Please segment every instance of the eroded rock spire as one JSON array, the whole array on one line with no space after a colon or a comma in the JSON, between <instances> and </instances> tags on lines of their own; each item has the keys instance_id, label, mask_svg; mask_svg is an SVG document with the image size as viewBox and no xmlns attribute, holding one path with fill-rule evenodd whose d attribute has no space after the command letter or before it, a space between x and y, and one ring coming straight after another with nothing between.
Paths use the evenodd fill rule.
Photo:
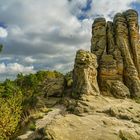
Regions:
<instances>
[{"instance_id":1,"label":"eroded rock spire","mask_svg":"<svg viewBox=\"0 0 140 140\"><path fill-rule=\"evenodd\" d=\"M114 17L113 22L109 21L108 22L103 18L99 18L95 19L92 28L91 49L91 53L96 55L97 57L98 68L97 69L97 78L98 84L97 82L93 83L91 82L89 78L86 79L86 77L91 77L91 73L93 73L92 66L92 61L90 65L85 64L79 69L77 67L77 61L79 52L77 52L77 55L75 61L74 73L74 77L78 77L75 79L79 79L80 74L78 75L82 70L84 74L84 70L87 69L87 71L83 77L81 80L87 81L82 85L86 85L88 83L92 83L91 86L92 85L97 85L95 86L96 88L99 84L100 93L104 95L112 95L118 98L124 98L131 95L133 97L140 97L140 51L139 34L138 17L138 13L134 10L128 10L122 13L117 13ZM83 51L82 53L86 56L87 54L88 53ZM87 89L83 92L88 92L88 88L85 88ZM90 60L91 62L90 56L89 58L85 58ZM89 52L88 55L92 56ZM94 71L95 71L96 67L94 67ZM95 61L94 59L94 63L95 65ZM95 78L95 74L93 77ZM89 89L92 91L90 87ZM76 89L76 87L73 88ZM82 59L84 58L79 58Z\"/></svg>"},{"instance_id":2,"label":"eroded rock spire","mask_svg":"<svg viewBox=\"0 0 140 140\"><path fill-rule=\"evenodd\" d=\"M73 75L73 79L74 83L73 86L73 90L74 94L77 94L75 95L80 96L81 94L94 95L99 95L100 93L97 81L97 67L98 67L96 55L93 54L87 51L82 50L78 50L76 55L74 68Z\"/></svg>"}]
</instances>

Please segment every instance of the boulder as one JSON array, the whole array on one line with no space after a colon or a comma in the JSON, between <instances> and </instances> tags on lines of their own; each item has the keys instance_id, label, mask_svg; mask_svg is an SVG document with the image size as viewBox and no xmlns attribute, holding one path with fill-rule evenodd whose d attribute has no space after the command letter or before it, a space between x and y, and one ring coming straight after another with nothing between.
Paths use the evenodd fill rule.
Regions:
<instances>
[{"instance_id":1,"label":"boulder","mask_svg":"<svg viewBox=\"0 0 140 140\"><path fill-rule=\"evenodd\" d=\"M62 95L63 94L65 81L64 76L60 76L62 77L51 78L47 78L44 82L44 86L42 90L44 91L44 97L54 96L57 97L61 97Z\"/></svg>"}]
</instances>

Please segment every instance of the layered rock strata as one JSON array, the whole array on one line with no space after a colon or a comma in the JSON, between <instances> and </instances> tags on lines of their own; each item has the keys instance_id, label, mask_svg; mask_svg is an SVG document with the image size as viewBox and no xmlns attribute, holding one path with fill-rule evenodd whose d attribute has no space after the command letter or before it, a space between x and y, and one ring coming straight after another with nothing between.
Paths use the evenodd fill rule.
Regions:
<instances>
[{"instance_id":1,"label":"layered rock strata","mask_svg":"<svg viewBox=\"0 0 140 140\"><path fill-rule=\"evenodd\" d=\"M91 47L92 45L91 50L92 53L93 51L95 55L96 54L98 61L100 60L102 55L103 55L106 48L107 43L106 34L106 20L103 18L97 18L99 19L95 19L94 24L92 26L92 32Z\"/></svg>"},{"instance_id":2,"label":"layered rock strata","mask_svg":"<svg viewBox=\"0 0 140 140\"><path fill-rule=\"evenodd\" d=\"M103 18L99 18L95 19L92 28L91 48L91 52L92 53L86 52L82 51L84 55L79 56L80 52L81 51L77 52L75 63L74 71L73 76L74 74L74 85L73 90L77 92L78 90L78 94L87 93L94 93L99 93L98 86L99 85L100 92L104 95L114 96L118 98L124 98L129 96L134 97L140 97L140 53L139 33L138 18L138 13L134 10L128 10L122 13L117 13L114 17L113 22L109 21L108 22ZM95 65L96 61L91 59L91 54L95 54L97 57L98 69ZM97 78L97 82L94 80L95 84L91 79L96 79ZM95 72L97 68L97 77ZM91 85L93 86L86 86Z\"/></svg>"},{"instance_id":3,"label":"layered rock strata","mask_svg":"<svg viewBox=\"0 0 140 140\"><path fill-rule=\"evenodd\" d=\"M135 46L132 46L130 42L131 41L133 37L130 33L130 32L126 16L128 12L130 12L131 11L127 11L122 14L117 14L114 18L114 24L116 36L115 39L116 39L116 43L119 48L121 52L122 58L123 56L124 68L123 76L124 78L124 82L129 89L131 93L132 96L140 96L140 81L138 75L138 71L134 62L135 62L134 60L138 59L137 54L136 57L133 51ZM139 23L134 23L137 24Z\"/></svg>"},{"instance_id":4,"label":"layered rock strata","mask_svg":"<svg viewBox=\"0 0 140 140\"><path fill-rule=\"evenodd\" d=\"M92 28L91 50L91 52L97 55L98 59L99 66L98 71L98 81L100 88L101 92L104 94L110 94L120 98L121 97L129 96L130 93L134 98L135 96L139 97L140 95L140 81L139 76L140 70L139 51L140 53L139 45L140 47L139 40L139 34L138 19L138 15L136 11L132 10L127 10L127 11L123 13L119 13L115 15L113 22L106 22L106 21L102 19L102 22L105 24L100 25L101 21L100 17L94 21ZM106 41L101 41L101 36L100 38L99 33L103 33L104 35L104 39L106 39ZM103 32L103 27L105 28ZM103 48L102 50L99 48ZM101 54L100 56L97 54ZM99 43L94 43L97 42Z\"/></svg>"},{"instance_id":5,"label":"layered rock strata","mask_svg":"<svg viewBox=\"0 0 140 140\"><path fill-rule=\"evenodd\" d=\"M139 48L140 44L139 43L139 33L138 18L138 13L136 11L132 10L129 10L125 12L124 15L127 21L127 24L130 37L129 40L130 38L130 44L132 52L132 56L134 63L140 77L140 67L139 62L140 64Z\"/></svg>"}]
</instances>

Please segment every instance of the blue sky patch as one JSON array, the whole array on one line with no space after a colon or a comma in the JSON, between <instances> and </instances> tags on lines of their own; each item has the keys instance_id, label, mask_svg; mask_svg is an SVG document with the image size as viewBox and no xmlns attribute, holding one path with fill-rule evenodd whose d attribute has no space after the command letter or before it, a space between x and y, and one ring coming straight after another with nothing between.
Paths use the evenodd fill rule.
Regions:
<instances>
[{"instance_id":1,"label":"blue sky patch","mask_svg":"<svg viewBox=\"0 0 140 140\"><path fill-rule=\"evenodd\" d=\"M135 8L133 9L137 10L138 13L140 13L140 3L138 2L134 2L131 4L132 8Z\"/></svg>"},{"instance_id":2,"label":"blue sky patch","mask_svg":"<svg viewBox=\"0 0 140 140\"><path fill-rule=\"evenodd\" d=\"M87 0L87 2L86 6L81 9L82 13L82 14L78 16L79 21L80 20L83 20L87 18L88 18L86 14L86 12L88 12L91 8L92 0Z\"/></svg>"},{"instance_id":3,"label":"blue sky patch","mask_svg":"<svg viewBox=\"0 0 140 140\"><path fill-rule=\"evenodd\" d=\"M81 9L83 12L86 12L90 10L91 8L91 6L92 0L87 0L87 3L85 7Z\"/></svg>"},{"instance_id":4,"label":"blue sky patch","mask_svg":"<svg viewBox=\"0 0 140 140\"><path fill-rule=\"evenodd\" d=\"M4 22L0 22L0 27L7 28L7 26Z\"/></svg>"}]
</instances>

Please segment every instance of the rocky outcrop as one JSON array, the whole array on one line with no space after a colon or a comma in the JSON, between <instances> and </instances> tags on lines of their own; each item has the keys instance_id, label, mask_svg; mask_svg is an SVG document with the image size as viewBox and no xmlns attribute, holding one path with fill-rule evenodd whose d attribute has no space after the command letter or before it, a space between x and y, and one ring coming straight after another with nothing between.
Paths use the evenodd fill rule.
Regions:
<instances>
[{"instance_id":1,"label":"rocky outcrop","mask_svg":"<svg viewBox=\"0 0 140 140\"><path fill-rule=\"evenodd\" d=\"M100 95L113 96L116 98L123 99L127 97L140 97L140 84L139 73L140 61L139 56L140 50L138 24L138 15L136 11L132 10L129 10L123 13L119 13L114 16L113 22L109 21L108 22L103 18L99 18L95 19L92 28L91 49L91 53L86 51L81 50L77 51L73 73L73 95L79 97L77 101L70 103L69 107L71 108L75 114L80 114L84 112L93 112L95 108L92 104L93 100L96 98L95 95ZM97 56L97 61L96 59Z\"/></svg>"},{"instance_id":2,"label":"rocky outcrop","mask_svg":"<svg viewBox=\"0 0 140 140\"><path fill-rule=\"evenodd\" d=\"M44 93L44 97L54 96L57 97L61 97L63 93L64 89L65 80L63 75L55 78L48 78L44 81L43 85L44 83L44 87L42 89Z\"/></svg>"},{"instance_id":3,"label":"rocky outcrop","mask_svg":"<svg viewBox=\"0 0 140 140\"><path fill-rule=\"evenodd\" d=\"M123 74L124 80L125 85L129 88L130 91L132 96L140 96L140 80L138 76L138 71L135 65L134 61L134 57L137 57L132 50L134 50L133 46L131 45L130 41L133 36L130 33L130 32L126 16L129 11L127 11L122 14L117 14L114 18L114 24L116 36L115 39L116 39L116 43L119 48L121 52L121 54L123 58L124 70Z\"/></svg>"},{"instance_id":4,"label":"rocky outcrop","mask_svg":"<svg viewBox=\"0 0 140 140\"><path fill-rule=\"evenodd\" d=\"M130 95L128 88L123 84L122 75L123 74L120 74L118 69L116 60L113 57L113 55L103 55L101 60L100 61L100 66L98 72L98 80L100 87L100 89L103 95L110 95L110 96L112 95L118 98L124 98ZM122 73L121 72L120 70L120 73ZM121 70L121 67L120 69Z\"/></svg>"},{"instance_id":5,"label":"rocky outcrop","mask_svg":"<svg viewBox=\"0 0 140 140\"><path fill-rule=\"evenodd\" d=\"M52 107L50 111L51 112L43 113L42 112L42 116L41 118L37 118L35 121L35 128L34 132L33 130L27 130L25 133L25 134L18 136L16 140L34 140L36 139L43 140L41 139L45 140L44 136L45 134L45 127L51 123L51 121L52 123L54 119L65 111L65 107L61 105L57 105L57 106Z\"/></svg>"},{"instance_id":6,"label":"rocky outcrop","mask_svg":"<svg viewBox=\"0 0 140 140\"><path fill-rule=\"evenodd\" d=\"M48 138L48 140L140 140L140 114L139 116L140 110L140 104L135 103L133 100L127 99L126 100L122 99L118 99L107 97L97 96L91 102L94 109L92 114L88 114L88 113L81 114L82 116L83 117L72 114L65 114L65 116L59 116L50 124L46 126L46 138ZM89 100L91 99L90 97Z\"/></svg>"},{"instance_id":7,"label":"rocky outcrop","mask_svg":"<svg viewBox=\"0 0 140 140\"><path fill-rule=\"evenodd\" d=\"M99 18L95 20L92 26L91 52L95 54L97 56L98 60L98 82L100 89L101 93L104 95L112 95L118 98L123 98L130 95L133 97L140 97L140 81L139 77L140 73L140 50L139 35L138 16L137 12L133 10L128 10L125 12L116 14L114 18L113 22L106 22L104 18Z\"/></svg>"},{"instance_id":8,"label":"rocky outcrop","mask_svg":"<svg viewBox=\"0 0 140 140\"><path fill-rule=\"evenodd\" d=\"M73 93L74 95L78 95L79 96L83 94L94 95L98 95L100 94L98 85L97 80L97 71L96 69L98 65L97 64L96 55L93 54L87 51L79 50L76 55L74 68L73 75L73 82L74 80L73 87Z\"/></svg>"}]
</instances>

